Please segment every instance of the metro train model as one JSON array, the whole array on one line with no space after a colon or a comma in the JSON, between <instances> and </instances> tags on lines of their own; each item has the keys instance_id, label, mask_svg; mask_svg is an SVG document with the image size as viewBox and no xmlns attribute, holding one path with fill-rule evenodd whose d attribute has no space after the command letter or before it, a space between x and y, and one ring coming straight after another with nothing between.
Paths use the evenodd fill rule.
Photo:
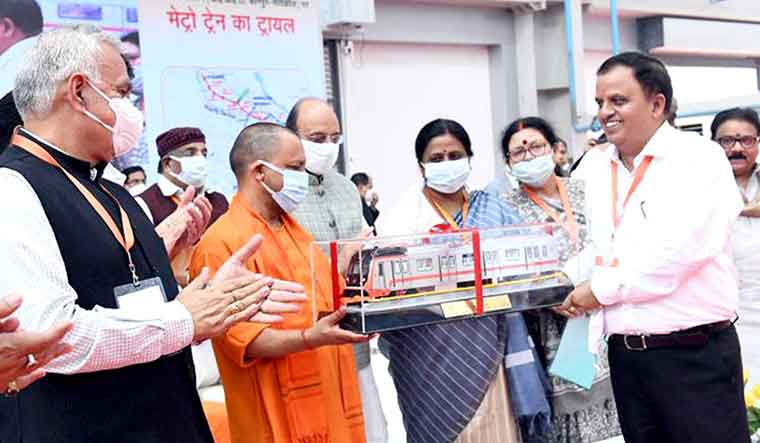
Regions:
<instances>
[{"instance_id":1,"label":"metro train model","mask_svg":"<svg viewBox=\"0 0 760 443\"><path fill-rule=\"evenodd\" d=\"M444 242L407 246L365 248L351 258L346 277L347 287L344 293L344 302L351 303L359 302L363 296L365 301L381 301L395 296L427 295L464 287L474 286L475 274L475 263L472 243L461 241L453 244ZM559 267L559 254L552 235L537 235L533 232L524 235L514 234L504 237L481 238L480 245L483 284L497 284L531 276L536 276L557 271Z\"/></svg>"}]
</instances>

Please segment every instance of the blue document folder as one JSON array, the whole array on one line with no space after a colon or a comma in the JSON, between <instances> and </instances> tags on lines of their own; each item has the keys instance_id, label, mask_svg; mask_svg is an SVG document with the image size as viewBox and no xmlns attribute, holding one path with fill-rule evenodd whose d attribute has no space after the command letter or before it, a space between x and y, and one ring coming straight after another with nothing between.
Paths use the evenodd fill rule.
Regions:
<instances>
[{"instance_id":1,"label":"blue document folder","mask_svg":"<svg viewBox=\"0 0 760 443\"><path fill-rule=\"evenodd\" d=\"M589 324L590 318L586 316L568 319L564 330L556 356L549 369L549 373L574 383L586 389L591 388L596 370L596 356L588 350Z\"/></svg>"}]
</instances>

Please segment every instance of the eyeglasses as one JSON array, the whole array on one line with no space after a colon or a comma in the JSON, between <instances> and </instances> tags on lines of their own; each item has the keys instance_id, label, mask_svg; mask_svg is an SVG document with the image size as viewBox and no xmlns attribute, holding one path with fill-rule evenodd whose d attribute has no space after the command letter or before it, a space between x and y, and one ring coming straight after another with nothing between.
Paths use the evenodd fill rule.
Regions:
<instances>
[{"instance_id":1,"label":"eyeglasses","mask_svg":"<svg viewBox=\"0 0 760 443\"><path fill-rule=\"evenodd\" d=\"M509 156L512 161L521 161L525 159L527 152L530 152L533 157L537 157L542 155L546 153L549 146L549 143L538 143L536 144L532 144L527 147L521 146L509 150Z\"/></svg>"},{"instance_id":2,"label":"eyeglasses","mask_svg":"<svg viewBox=\"0 0 760 443\"><path fill-rule=\"evenodd\" d=\"M310 141L319 144L326 143L343 144L343 134L337 134L329 135L321 133L315 133L305 136L306 139Z\"/></svg>"},{"instance_id":3,"label":"eyeglasses","mask_svg":"<svg viewBox=\"0 0 760 443\"><path fill-rule=\"evenodd\" d=\"M721 137L717 138L717 142L726 150L733 148L738 141L743 148L750 148L754 146L760 138L757 136L744 136L736 137L729 136L725 137Z\"/></svg>"}]
</instances>

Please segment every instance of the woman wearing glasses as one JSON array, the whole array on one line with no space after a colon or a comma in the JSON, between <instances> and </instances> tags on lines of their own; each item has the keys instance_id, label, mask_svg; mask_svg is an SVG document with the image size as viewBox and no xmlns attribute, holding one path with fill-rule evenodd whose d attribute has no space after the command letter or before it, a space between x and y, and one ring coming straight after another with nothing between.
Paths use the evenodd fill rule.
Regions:
<instances>
[{"instance_id":1,"label":"woman wearing glasses","mask_svg":"<svg viewBox=\"0 0 760 443\"><path fill-rule=\"evenodd\" d=\"M760 380L760 256L758 252L760 248L760 172L756 162L758 154L758 136L760 129L760 122L757 112L749 108L734 108L723 111L716 115L711 126L712 137L723 149L730 162L736 182L745 204L744 209L734 224L732 232L732 247L739 278L739 319L736 324L740 340L743 365L750 373L753 385Z\"/></svg>"},{"instance_id":2,"label":"woman wearing glasses","mask_svg":"<svg viewBox=\"0 0 760 443\"><path fill-rule=\"evenodd\" d=\"M505 131L501 145L507 168L519 184L514 190L499 189L495 190L516 209L525 223L551 222L560 225L559 237L560 260L568 277L576 284L587 280L591 265L580 258L579 253L589 242L584 211L584 186L583 181L556 177L552 150L558 140L553 129L545 120L537 117L520 118L510 124ZM552 429L545 441L574 443L599 441L621 434L609 378L606 350L600 354L599 367L592 389L588 391L574 384L553 376L549 377L552 402ZM546 309L527 313L525 317L540 356L548 369L557 351L561 335L566 321L561 315ZM499 181L495 181L488 189L493 192Z\"/></svg>"}]
</instances>

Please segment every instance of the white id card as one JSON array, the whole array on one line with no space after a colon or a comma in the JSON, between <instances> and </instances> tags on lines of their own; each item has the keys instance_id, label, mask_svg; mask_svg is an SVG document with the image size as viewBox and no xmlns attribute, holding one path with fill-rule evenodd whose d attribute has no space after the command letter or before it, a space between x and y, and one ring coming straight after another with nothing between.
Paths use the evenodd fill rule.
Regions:
<instances>
[{"instance_id":1,"label":"white id card","mask_svg":"<svg viewBox=\"0 0 760 443\"><path fill-rule=\"evenodd\" d=\"M167 301L161 278L157 277L139 281L137 286L132 283L119 286L114 288L114 293L118 308L133 311L143 311L152 312L152 309L163 304Z\"/></svg>"}]
</instances>

